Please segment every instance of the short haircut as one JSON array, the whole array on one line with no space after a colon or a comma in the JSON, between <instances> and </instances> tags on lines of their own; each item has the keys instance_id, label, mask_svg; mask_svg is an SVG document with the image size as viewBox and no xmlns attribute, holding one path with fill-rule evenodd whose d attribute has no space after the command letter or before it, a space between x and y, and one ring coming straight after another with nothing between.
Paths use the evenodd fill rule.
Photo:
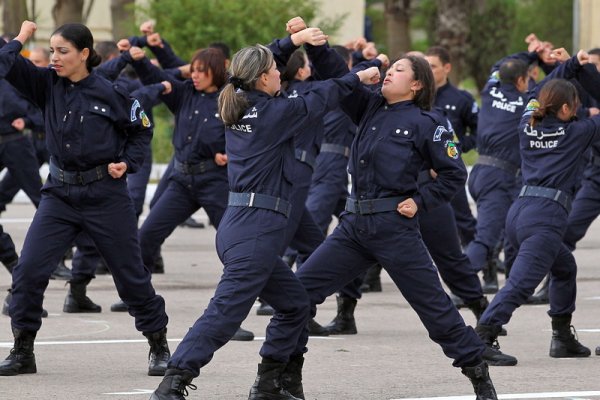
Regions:
<instances>
[{"instance_id":1,"label":"short haircut","mask_svg":"<svg viewBox=\"0 0 600 400\"><path fill-rule=\"evenodd\" d=\"M520 60L516 59L510 59L505 61L500 65L499 72L500 81L503 83L511 83L516 84L518 79L523 77L527 77L528 73L528 65L524 62Z\"/></svg>"},{"instance_id":2,"label":"short haircut","mask_svg":"<svg viewBox=\"0 0 600 400\"><path fill-rule=\"evenodd\" d=\"M429 48L425 54L427 56L434 56L438 57L442 64L447 64L451 62L450 55L447 49L441 46L434 46Z\"/></svg>"}]
</instances>

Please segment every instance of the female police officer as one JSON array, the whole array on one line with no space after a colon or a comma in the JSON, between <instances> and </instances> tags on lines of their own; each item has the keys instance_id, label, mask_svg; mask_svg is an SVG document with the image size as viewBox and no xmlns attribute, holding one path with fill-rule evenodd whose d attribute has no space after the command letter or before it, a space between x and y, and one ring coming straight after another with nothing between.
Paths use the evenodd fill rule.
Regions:
<instances>
[{"instance_id":1,"label":"female police officer","mask_svg":"<svg viewBox=\"0 0 600 400\"><path fill-rule=\"evenodd\" d=\"M226 125L226 152L228 156L229 204L219 227L216 240L218 254L224 265L224 273L214 295L202 317L196 321L171 358L165 378L151 398L155 400L166 399L181 399L191 381L210 360L216 350L225 344L246 317L258 295L272 305L281 321L266 331L272 345L261 350L263 361L259 366L257 379L251 391L250 399L297 399L281 387L281 377L293 348L287 335L295 342L308 321L308 301L304 290L289 267L279 257L287 224L294 158L294 136L304 124L322 117L325 112L336 104L339 96L348 95L360 82L355 74L349 74L342 79L327 81L315 87L309 92L295 98L276 96L280 89L279 74L271 52L266 47L258 45L240 50L232 59L230 84L225 86L219 98L219 112ZM323 44L327 38L320 31L306 30L312 44ZM376 71L360 71L359 75L365 78Z\"/></svg>"},{"instance_id":2,"label":"female police officer","mask_svg":"<svg viewBox=\"0 0 600 400\"><path fill-rule=\"evenodd\" d=\"M578 181L577 176L580 172L582 155L592 144L600 142L600 116L574 121L579 102L575 87L565 79L575 78L583 63L587 62L587 54L581 50L577 56L569 59L554 70L535 88L534 97L529 102L519 125L520 148L522 159L521 167L524 185L517 200L512 205L506 219L506 238L519 250L506 283L480 318L476 330L488 346L484 356L491 365L514 365L518 362L515 357L502 353L494 343L501 325L508 323L516 308L523 304L546 275L550 271L550 309L548 313L552 320L552 337L549 355L556 358L586 357L592 354L588 348L580 344L571 331L571 317L575 309L576 291L576 262L571 252L563 242L571 200ZM566 53L563 48L553 51L559 58Z\"/></svg>"},{"instance_id":3,"label":"female police officer","mask_svg":"<svg viewBox=\"0 0 600 400\"><path fill-rule=\"evenodd\" d=\"M301 267L296 274L308 292L313 317L318 304L345 284L365 272L368 267L377 262L384 266L402 293L418 314L433 340L442 346L443 350L472 382L478 399L496 399L496 393L488 374L488 368L481 356L485 348L471 327L467 327L441 286L438 276L419 234L416 214L419 209L430 210L449 200L465 182L466 171L452 138L437 115L429 113L435 91L431 69L423 57L407 56L395 62L386 75L380 94L361 87L356 89L352 95L342 102L342 106L360 127L351 149L349 171L352 177L352 192L337 228ZM301 380L301 367L308 337L306 329L299 335L284 324L285 320L281 314L276 314L267 329L278 328L286 339L283 345L293 347L290 364L294 365L285 382L285 387L296 397L304 398ZM417 177L424 163L437 172L437 179L430 184L417 188ZM263 352L281 345L268 336L262 348Z\"/></svg>"},{"instance_id":4,"label":"female police officer","mask_svg":"<svg viewBox=\"0 0 600 400\"><path fill-rule=\"evenodd\" d=\"M27 234L19 261L13 272L12 299L9 310L15 343L8 358L0 364L0 375L13 375L37 372L33 350L34 339L41 325L42 302L43 294L55 265L79 232L88 232L112 271L119 294L129 305L138 330L143 332L151 345L149 375L163 375L169 355L166 336L167 317L163 298L155 294L149 271L142 264L137 236L137 226L134 208L126 186L125 173L135 171L144 157L143 148L151 138L151 126L138 101L129 97L123 90L91 72L100 60L93 50L93 38L88 28L80 24L67 24L58 28L50 38L53 69L39 69L18 54L24 44L37 28L33 22L25 21L17 38L0 48L0 75L33 100L44 112L48 148L51 155L50 174L42 192L42 199Z\"/></svg>"}]
</instances>

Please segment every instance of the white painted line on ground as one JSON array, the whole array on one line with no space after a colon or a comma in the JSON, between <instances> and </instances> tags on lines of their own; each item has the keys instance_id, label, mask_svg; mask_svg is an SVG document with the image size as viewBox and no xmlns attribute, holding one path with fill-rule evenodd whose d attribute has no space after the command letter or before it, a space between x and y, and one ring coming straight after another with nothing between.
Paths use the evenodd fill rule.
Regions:
<instances>
[{"instance_id":1,"label":"white painted line on ground","mask_svg":"<svg viewBox=\"0 0 600 400\"><path fill-rule=\"evenodd\" d=\"M35 346L52 345L69 345L92 344L117 344L140 343L147 343L147 339L117 339L113 340L86 340L64 341L35 341ZM326 340L343 340L343 338L335 337L330 337L310 336L311 340L319 339ZM0 348L12 348L14 344L13 342L0 342ZM181 342L183 338L170 338L167 342ZM266 337L255 337L253 341L264 341Z\"/></svg>"},{"instance_id":2,"label":"white painted line on ground","mask_svg":"<svg viewBox=\"0 0 600 400\"><path fill-rule=\"evenodd\" d=\"M108 395L136 395L147 394L151 394L155 391L154 390L142 389L131 389L134 391L128 392L119 392L103 393L101 394Z\"/></svg>"},{"instance_id":3,"label":"white painted line on ground","mask_svg":"<svg viewBox=\"0 0 600 400\"><path fill-rule=\"evenodd\" d=\"M502 394L498 395L498 399L535 399L558 398L567 398L572 400L575 398L583 399L586 397L600 397L600 391L582 391L578 392L555 392L533 393L507 394ZM471 395L465 396L454 396L432 397L405 398L390 399L393 400L473 400L475 396Z\"/></svg>"}]
</instances>

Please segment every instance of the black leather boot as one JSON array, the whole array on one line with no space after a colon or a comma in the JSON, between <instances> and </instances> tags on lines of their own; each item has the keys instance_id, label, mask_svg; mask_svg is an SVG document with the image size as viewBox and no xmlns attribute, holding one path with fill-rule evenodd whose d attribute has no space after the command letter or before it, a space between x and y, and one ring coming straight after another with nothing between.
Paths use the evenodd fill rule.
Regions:
<instances>
[{"instance_id":1,"label":"black leather boot","mask_svg":"<svg viewBox=\"0 0 600 400\"><path fill-rule=\"evenodd\" d=\"M544 280L542 285L538 291L537 291L527 299L525 304L535 305L544 304L549 304L549 287L550 277L546 276L545 280Z\"/></svg>"},{"instance_id":2,"label":"black leather boot","mask_svg":"<svg viewBox=\"0 0 600 400\"><path fill-rule=\"evenodd\" d=\"M308 321L308 327L309 335L312 336L329 336L329 331L318 323L312 318Z\"/></svg>"},{"instance_id":3,"label":"black leather boot","mask_svg":"<svg viewBox=\"0 0 600 400\"><path fill-rule=\"evenodd\" d=\"M337 316L324 328L328 330L330 335L344 335L357 334L357 330L354 315L354 311L358 300L347 297L337 296Z\"/></svg>"},{"instance_id":4,"label":"black leather boot","mask_svg":"<svg viewBox=\"0 0 600 400\"><path fill-rule=\"evenodd\" d=\"M517 364L517 360L515 357L505 354L500 351L500 347L497 341L497 337L501 330L501 326L482 325L478 324L475 330L486 346L485 350L482 357L487 364L494 366L513 366Z\"/></svg>"},{"instance_id":5,"label":"black leather boot","mask_svg":"<svg viewBox=\"0 0 600 400\"><path fill-rule=\"evenodd\" d=\"M79 281L70 280L69 283L70 287L63 306L63 312L68 313L97 313L101 312L101 307L93 302L90 298L86 296L86 288L92 278L86 278L86 279Z\"/></svg>"},{"instance_id":6,"label":"black leather boot","mask_svg":"<svg viewBox=\"0 0 600 400\"><path fill-rule=\"evenodd\" d=\"M122 300L120 300L115 303L112 304L110 309L112 313L113 312L128 312L129 308L127 304Z\"/></svg>"},{"instance_id":7,"label":"black leather boot","mask_svg":"<svg viewBox=\"0 0 600 400\"><path fill-rule=\"evenodd\" d=\"M18 263L18 257L16 253L12 256L8 257L8 258L1 261L2 263L11 275L12 275L12 271L14 268Z\"/></svg>"},{"instance_id":8,"label":"black leather boot","mask_svg":"<svg viewBox=\"0 0 600 400\"><path fill-rule=\"evenodd\" d=\"M382 267L380 264L375 264L367 270L363 283L360 288L361 292L365 293L370 292L382 292L381 278L380 278Z\"/></svg>"},{"instance_id":9,"label":"black leather boot","mask_svg":"<svg viewBox=\"0 0 600 400\"><path fill-rule=\"evenodd\" d=\"M264 358L258 366L258 371L256 379L250 391L248 400L298 400L298 398L293 396L285 389L282 386L281 376L287 364Z\"/></svg>"},{"instance_id":10,"label":"black leather boot","mask_svg":"<svg viewBox=\"0 0 600 400\"><path fill-rule=\"evenodd\" d=\"M12 298L12 294L11 289L6 290L8 293L4 299L1 313L6 316L9 316L9 306ZM47 310L43 309L42 308L42 313L41 317L43 318L47 318L48 314Z\"/></svg>"},{"instance_id":11,"label":"black leather boot","mask_svg":"<svg viewBox=\"0 0 600 400\"><path fill-rule=\"evenodd\" d=\"M55 269L52 273L49 279L64 280L72 280L72 274L71 270L67 267L64 261L64 259L62 259L58 264Z\"/></svg>"},{"instance_id":12,"label":"black leather boot","mask_svg":"<svg viewBox=\"0 0 600 400\"><path fill-rule=\"evenodd\" d=\"M492 259L489 259L483 269L483 278L482 289L484 294L492 294L497 293L499 288L498 283L498 276L496 260Z\"/></svg>"},{"instance_id":13,"label":"black leather boot","mask_svg":"<svg viewBox=\"0 0 600 400\"><path fill-rule=\"evenodd\" d=\"M473 386L476 396L476 400L497 400L497 395L492 382L489 376L488 366L484 361L478 365L473 367L462 367L462 373L469 378Z\"/></svg>"},{"instance_id":14,"label":"black leather boot","mask_svg":"<svg viewBox=\"0 0 600 400\"><path fill-rule=\"evenodd\" d=\"M235 334L233 336L230 340L235 341L253 341L254 339L254 335L252 331L246 330L241 327L239 327Z\"/></svg>"},{"instance_id":15,"label":"black leather boot","mask_svg":"<svg viewBox=\"0 0 600 400\"><path fill-rule=\"evenodd\" d=\"M190 383L194 377L192 373L186 370L172 369L168 369L165 373L162 381L158 387L153 393L150 400L184 400L184 396L188 395L187 387L188 387L192 390L196 390L196 386Z\"/></svg>"},{"instance_id":16,"label":"black leather boot","mask_svg":"<svg viewBox=\"0 0 600 400\"><path fill-rule=\"evenodd\" d=\"M259 302L259 306L257 309L257 315L266 316L273 316L274 314L274 309L265 301L259 298L258 300Z\"/></svg>"},{"instance_id":17,"label":"black leather boot","mask_svg":"<svg viewBox=\"0 0 600 400\"><path fill-rule=\"evenodd\" d=\"M484 296L481 297L481 298L475 301L469 303L465 303L466 306L472 311L476 318L477 322L478 322L481 316L489 304L488 299Z\"/></svg>"},{"instance_id":18,"label":"black leather boot","mask_svg":"<svg viewBox=\"0 0 600 400\"><path fill-rule=\"evenodd\" d=\"M476 301L464 305L472 311L475 316L478 323L481 316L485 310L489 305L488 299L484 296ZM507 336L507 332L505 328L501 328L500 333L499 331L498 336Z\"/></svg>"},{"instance_id":19,"label":"black leather boot","mask_svg":"<svg viewBox=\"0 0 600 400\"><path fill-rule=\"evenodd\" d=\"M14 346L9 355L5 360L0 363L0 376L12 376L21 374L36 373L37 371L34 352L34 341L36 336L36 332L20 330L13 328L14 342Z\"/></svg>"},{"instance_id":20,"label":"black leather boot","mask_svg":"<svg viewBox=\"0 0 600 400\"><path fill-rule=\"evenodd\" d=\"M170 351L168 346L166 334L168 329L166 327L161 330L153 333L143 333L147 339L150 347L148 358L149 359L148 376L164 376L167 369L167 364L170 357Z\"/></svg>"},{"instance_id":21,"label":"black leather boot","mask_svg":"<svg viewBox=\"0 0 600 400\"><path fill-rule=\"evenodd\" d=\"M590 349L584 346L579 342L574 328L571 324L571 315L567 315L563 316L552 316L552 337L549 354L552 358L567 358L588 357L591 353Z\"/></svg>"},{"instance_id":22,"label":"black leather boot","mask_svg":"<svg viewBox=\"0 0 600 400\"><path fill-rule=\"evenodd\" d=\"M303 354L299 354L291 357L281 376L281 381L283 388L289 392L293 396L300 399L305 399L302 383L302 370L304 362Z\"/></svg>"}]
</instances>

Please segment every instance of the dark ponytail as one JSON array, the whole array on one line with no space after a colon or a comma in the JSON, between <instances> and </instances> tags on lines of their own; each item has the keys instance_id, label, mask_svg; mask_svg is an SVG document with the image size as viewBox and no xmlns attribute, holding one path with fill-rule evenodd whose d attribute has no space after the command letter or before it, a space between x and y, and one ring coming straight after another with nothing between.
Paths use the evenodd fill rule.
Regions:
<instances>
[{"instance_id":1,"label":"dark ponytail","mask_svg":"<svg viewBox=\"0 0 600 400\"><path fill-rule=\"evenodd\" d=\"M580 105L576 88L573 84L563 79L552 79L545 84L541 89L538 97L539 107L533 111L530 120L530 125L533 126L542 120L547 116L556 116L564 104L567 104L571 110L575 110Z\"/></svg>"}]
</instances>

